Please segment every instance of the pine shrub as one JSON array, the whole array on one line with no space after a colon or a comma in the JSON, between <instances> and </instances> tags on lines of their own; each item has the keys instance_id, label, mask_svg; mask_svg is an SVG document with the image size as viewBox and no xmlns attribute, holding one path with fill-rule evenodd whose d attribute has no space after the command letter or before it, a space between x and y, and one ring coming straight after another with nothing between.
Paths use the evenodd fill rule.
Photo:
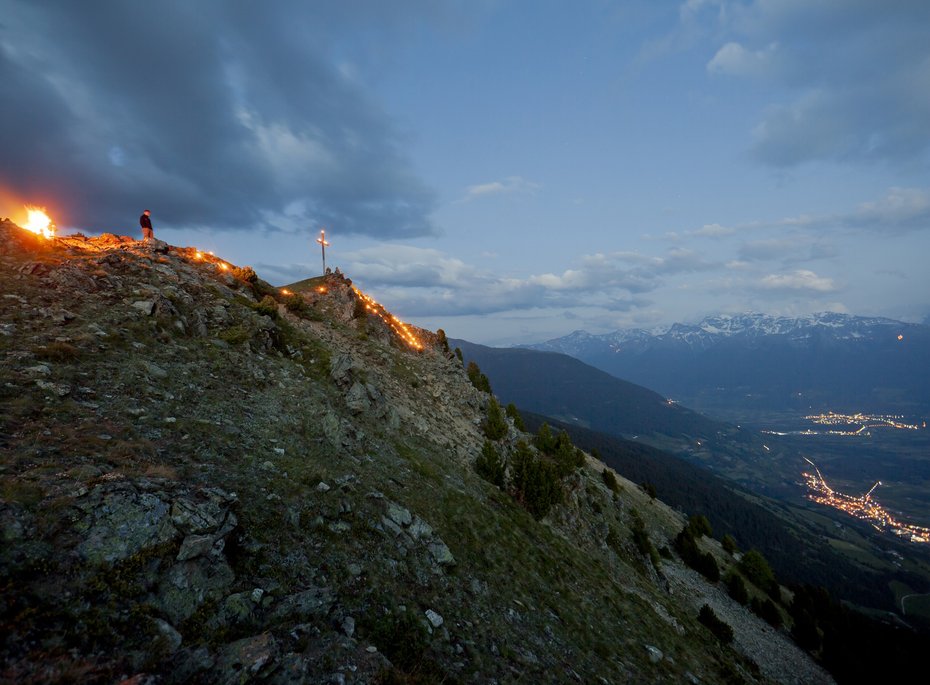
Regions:
<instances>
[{"instance_id":1,"label":"pine shrub","mask_svg":"<svg viewBox=\"0 0 930 685\"><path fill-rule=\"evenodd\" d=\"M761 599L757 597L752 599L750 606L751 610L775 628L779 628L783 622L782 616L776 604L769 598Z\"/></svg>"},{"instance_id":2,"label":"pine shrub","mask_svg":"<svg viewBox=\"0 0 930 685\"><path fill-rule=\"evenodd\" d=\"M732 569L725 575L724 582L728 591L729 596L742 605L746 605L749 601L749 596L748 591L741 575Z\"/></svg>"},{"instance_id":3,"label":"pine shrub","mask_svg":"<svg viewBox=\"0 0 930 685\"><path fill-rule=\"evenodd\" d=\"M469 361L466 371L468 377L473 386L480 391L491 393L491 387L488 379L486 375L482 373L478 365L473 361Z\"/></svg>"},{"instance_id":4,"label":"pine shrub","mask_svg":"<svg viewBox=\"0 0 930 685\"><path fill-rule=\"evenodd\" d=\"M699 611L698 620L710 630L719 640L725 644L731 643L734 636L732 628L725 622L719 618L711 608L705 603Z\"/></svg>"},{"instance_id":5,"label":"pine shrub","mask_svg":"<svg viewBox=\"0 0 930 685\"><path fill-rule=\"evenodd\" d=\"M523 431L527 430L522 418L515 404L512 402L506 405L505 412L508 417L512 419L514 426L517 430Z\"/></svg>"},{"instance_id":6,"label":"pine shrub","mask_svg":"<svg viewBox=\"0 0 930 685\"><path fill-rule=\"evenodd\" d=\"M507 435L508 428L503 413L499 404L496 399L492 396L489 401L486 415L484 423L484 434L490 440L494 441L499 440Z\"/></svg>"},{"instance_id":7,"label":"pine shrub","mask_svg":"<svg viewBox=\"0 0 930 685\"><path fill-rule=\"evenodd\" d=\"M476 461L476 472L483 478L499 488L503 489L505 485L505 481L506 463L498 451L489 440L485 440L481 453Z\"/></svg>"},{"instance_id":8,"label":"pine shrub","mask_svg":"<svg viewBox=\"0 0 930 685\"><path fill-rule=\"evenodd\" d=\"M517 444L513 459L513 468L512 485L515 497L537 520L542 519L554 505L562 501L562 487L558 472L554 464L535 455L526 443L521 441Z\"/></svg>"},{"instance_id":9,"label":"pine shrub","mask_svg":"<svg viewBox=\"0 0 930 685\"><path fill-rule=\"evenodd\" d=\"M615 493L619 491L620 487L614 472L606 468L601 473L602 479L605 484L611 491Z\"/></svg>"}]
</instances>

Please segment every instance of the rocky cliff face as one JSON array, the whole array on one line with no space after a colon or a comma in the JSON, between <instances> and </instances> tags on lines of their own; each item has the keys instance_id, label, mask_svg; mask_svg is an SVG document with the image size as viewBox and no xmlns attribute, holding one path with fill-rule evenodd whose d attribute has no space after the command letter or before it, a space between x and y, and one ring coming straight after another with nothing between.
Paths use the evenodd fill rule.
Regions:
<instances>
[{"instance_id":1,"label":"rocky cliff face","mask_svg":"<svg viewBox=\"0 0 930 685\"><path fill-rule=\"evenodd\" d=\"M473 465L484 444L481 426L490 397L471 386L460 361L433 334L403 326L339 275L306 281L295 294L270 287L252 272L195 250L116 237L40 239L5 221L0 230L0 676L4 682L267 683L467 682L687 682L829 680L785 639L669 555L656 566L633 544L632 523L641 519L655 548L667 548L684 519L622 479L610 490L592 459L565 479L563 503L537 522L513 498L476 476ZM733 646L722 645L695 618L704 602L738 626ZM702 542L725 565L733 561L715 542ZM501 449L526 438L510 425Z\"/></svg>"}]
</instances>

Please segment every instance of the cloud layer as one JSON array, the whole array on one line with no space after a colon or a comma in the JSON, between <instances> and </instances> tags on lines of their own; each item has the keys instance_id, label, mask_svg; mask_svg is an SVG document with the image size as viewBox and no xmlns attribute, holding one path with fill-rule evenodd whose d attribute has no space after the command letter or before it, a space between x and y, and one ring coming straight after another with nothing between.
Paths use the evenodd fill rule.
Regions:
<instances>
[{"instance_id":1,"label":"cloud layer","mask_svg":"<svg viewBox=\"0 0 930 685\"><path fill-rule=\"evenodd\" d=\"M172 0L151 4L104 0L92 3L5 0L0 25L0 78L7 96L0 113L0 147L3 151L0 185L27 198L55 205L70 224L94 230L127 230L144 207L151 207L157 223L227 229L280 228L337 225L341 231L383 237L420 236L437 231L430 218L436 202L434 192L415 175L405 154L405 142L388 115L366 96L346 55L364 57L402 34L405 25L432 10L415 2L383 8L379 2L329 3L229 3L207 0L195 3ZM351 21L379 25L378 39L360 49L334 43L327 32Z\"/></svg>"}]
</instances>

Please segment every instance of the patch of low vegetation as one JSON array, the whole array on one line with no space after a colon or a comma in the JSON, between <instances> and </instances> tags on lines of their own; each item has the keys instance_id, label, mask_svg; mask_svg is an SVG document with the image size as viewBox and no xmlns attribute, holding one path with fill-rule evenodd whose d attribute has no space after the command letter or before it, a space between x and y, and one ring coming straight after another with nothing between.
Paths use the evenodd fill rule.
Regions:
<instances>
[{"instance_id":1,"label":"patch of low vegetation","mask_svg":"<svg viewBox=\"0 0 930 685\"><path fill-rule=\"evenodd\" d=\"M254 307L255 311L261 315L267 316L273 319L278 319L278 304L274 297L270 295L265 295Z\"/></svg>"},{"instance_id":2,"label":"patch of low vegetation","mask_svg":"<svg viewBox=\"0 0 930 685\"><path fill-rule=\"evenodd\" d=\"M636 509L630 510L630 528L634 544L639 552L643 555L649 558L654 568L657 570L661 567L661 561L658 553L650 538L642 517Z\"/></svg>"},{"instance_id":3,"label":"patch of low vegetation","mask_svg":"<svg viewBox=\"0 0 930 685\"><path fill-rule=\"evenodd\" d=\"M721 543L723 550L732 555L739 551L737 543L734 537L729 534L725 534L721 540Z\"/></svg>"},{"instance_id":4,"label":"patch of low vegetation","mask_svg":"<svg viewBox=\"0 0 930 685\"><path fill-rule=\"evenodd\" d=\"M729 644L733 641L734 635L732 628L727 623L720 619L709 605L704 604L699 611L698 618L699 622L706 626L719 640L725 644Z\"/></svg>"},{"instance_id":5,"label":"patch of low vegetation","mask_svg":"<svg viewBox=\"0 0 930 685\"><path fill-rule=\"evenodd\" d=\"M779 628L783 623L783 618L777 605L773 602L771 598L764 598L754 597L750 603L751 610L775 628Z\"/></svg>"},{"instance_id":6,"label":"patch of low vegetation","mask_svg":"<svg viewBox=\"0 0 930 685\"><path fill-rule=\"evenodd\" d=\"M689 566L703 575L709 582L716 583L720 578L719 568L712 554L700 550L689 521L675 539L675 548L682 560Z\"/></svg>"},{"instance_id":7,"label":"patch of low vegetation","mask_svg":"<svg viewBox=\"0 0 930 685\"><path fill-rule=\"evenodd\" d=\"M780 599L780 587L772 570L765 557L758 551L753 549L746 552L739 561L738 568L745 578L774 599Z\"/></svg>"},{"instance_id":8,"label":"patch of low vegetation","mask_svg":"<svg viewBox=\"0 0 930 685\"><path fill-rule=\"evenodd\" d=\"M742 605L746 605L749 601L749 594L745 583L741 575L732 568L726 574L724 578L724 583L727 589L729 596Z\"/></svg>"},{"instance_id":9,"label":"patch of low vegetation","mask_svg":"<svg viewBox=\"0 0 930 685\"><path fill-rule=\"evenodd\" d=\"M37 358L44 360L61 363L74 362L79 358L80 354L79 348L67 342L61 341L53 341L46 345L35 348L34 353Z\"/></svg>"},{"instance_id":10,"label":"patch of low vegetation","mask_svg":"<svg viewBox=\"0 0 930 685\"><path fill-rule=\"evenodd\" d=\"M611 470L604 468L601 472L601 476L604 483L613 493L618 493L620 489L619 483L615 475Z\"/></svg>"},{"instance_id":11,"label":"patch of low vegetation","mask_svg":"<svg viewBox=\"0 0 930 685\"><path fill-rule=\"evenodd\" d=\"M241 267L233 267L230 273L236 279L246 283L253 284L258 280L258 276L254 269L250 266L245 266Z\"/></svg>"}]
</instances>

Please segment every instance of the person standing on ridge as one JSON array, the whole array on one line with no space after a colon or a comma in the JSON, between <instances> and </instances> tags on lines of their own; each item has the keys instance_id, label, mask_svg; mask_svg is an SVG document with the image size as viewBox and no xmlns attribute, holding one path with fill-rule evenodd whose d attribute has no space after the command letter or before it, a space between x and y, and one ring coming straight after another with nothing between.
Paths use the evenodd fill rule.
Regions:
<instances>
[{"instance_id":1,"label":"person standing on ridge","mask_svg":"<svg viewBox=\"0 0 930 685\"><path fill-rule=\"evenodd\" d=\"M150 216L151 212L147 208L140 217L140 225L142 229L143 240L154 239L154 235L151 222Z\"/></svg>"}]
</instances>

